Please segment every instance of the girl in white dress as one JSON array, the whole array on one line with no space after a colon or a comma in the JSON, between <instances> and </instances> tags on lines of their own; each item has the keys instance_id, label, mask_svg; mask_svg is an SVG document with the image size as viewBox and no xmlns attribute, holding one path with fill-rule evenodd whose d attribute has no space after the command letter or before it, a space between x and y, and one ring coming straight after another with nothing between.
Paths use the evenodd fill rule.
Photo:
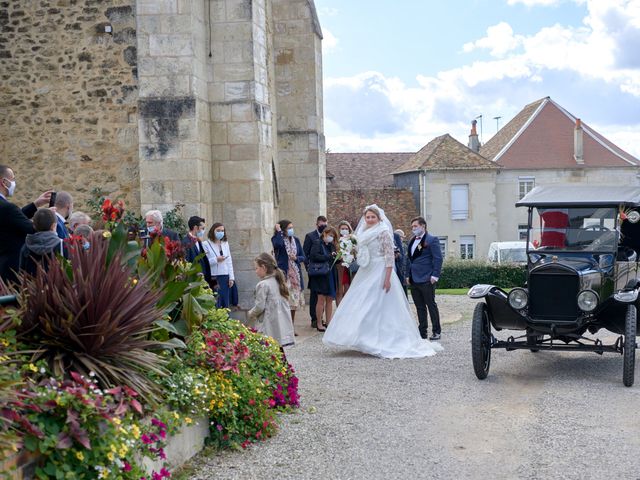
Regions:
<instances>
[{"instance_id":1,"label":"girl in white dress","mask_svg":"<svg viewBox=\"0 0 640 480\"><path fill-rule=\"evenodd\" d=\"M394 256L393 230L382 209L375 205L367 206L356 230L358 272L355 276L350 287L336 311L322 341L327 345L348 348L384 358L410 358L430 356L443 349L440 345L421 338L415 321L410 311L410 307L397 275L393 274Z\"/></svg>"}]
</instances>

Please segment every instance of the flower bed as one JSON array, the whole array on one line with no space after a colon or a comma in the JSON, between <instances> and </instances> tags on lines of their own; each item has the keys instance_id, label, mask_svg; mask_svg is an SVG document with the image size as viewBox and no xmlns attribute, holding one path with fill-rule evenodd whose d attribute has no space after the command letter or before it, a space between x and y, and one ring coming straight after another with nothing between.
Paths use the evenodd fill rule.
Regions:
<instances>
[{"instance_id":1,"label":"flower bed","mask_svg":"<svg viewBox=\"0 0 640 480\"><path fill-rule=\"evenodd\" d=\"M170 469L197 452L208 434L208 442L221 447L246 447L277 432L276 412L298 407L297 378L277 343L230 318L227 311L214 308L215 297L199 274L199 263L189 264L182 260L179 245L157 238L144 251L139 243L128 241L124 225L118 222L124 210L105 203L110 230L92 237L90 250L82 249L74 238L67 244L70 260L52 260L47 271L40 269L34 277L22 275L18 286L9 288L0 284L0 294L12 293L18 296L19 307L0 309L0 452L5 456L27 453L37 460L32 464L35 478L130 479L158 480L170 476ZM9 465L4 466L0 476L8 475Z\"/></svg>"}]
</instances>

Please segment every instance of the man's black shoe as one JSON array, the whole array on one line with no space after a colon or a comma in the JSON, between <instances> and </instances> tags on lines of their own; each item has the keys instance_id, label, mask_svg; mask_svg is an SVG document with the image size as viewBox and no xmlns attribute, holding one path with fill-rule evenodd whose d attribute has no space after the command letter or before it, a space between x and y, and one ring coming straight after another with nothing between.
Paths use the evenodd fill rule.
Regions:
<instances>
[{"instance_id":1,"label":"man's black shoe","mask_svg":"<svg viewBox=\"0 0 640 480\"><path fill-rule=\"evenodd\" d=\"M317 320L313 320L312 318L311 323L311 328L317 328Z\"/></svg>"},{"instance_id":2,"label":"man's black shoe","mask_svg":"<svg viewBox=\"0 0 640 480\"><path fill-rule=\"evenodd\" d=\"M437 333L434 333L429 339L429 340L434 341L439 340L441 339L441 335Z\"/></svg>"}]
</instances>

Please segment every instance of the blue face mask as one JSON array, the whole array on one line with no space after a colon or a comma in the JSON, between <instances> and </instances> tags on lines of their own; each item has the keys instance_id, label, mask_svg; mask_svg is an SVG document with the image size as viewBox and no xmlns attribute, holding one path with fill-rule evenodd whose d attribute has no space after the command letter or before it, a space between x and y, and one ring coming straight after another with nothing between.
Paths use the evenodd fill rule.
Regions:
<instances>
[{"instance_id":1,"label":"blue face mask","mask_svg":"<svg viewBox=\"0 0 640 480\"><path fill-rule=\"evenodd\" d=\"M84 250L88 250L90 247L90 241L89 243L88 241L83 244L83 248Z\"/></svg>"},{"instance_id":2,"label":"blue face mask","mask_svg":"<svg viewBox=\"0 0 640 480\"><path fill-rule=\"evenodd\" d=\"M294 235L294 230L295 229L291 228L287 230L287 234L289 237L293 237Z\"/></svg>"},{"instance_id":3,"label":"blue face mask","mask_svg":"<svg viewBox=\"0 0 640 480\"><path fill-rule=\"evenodd\" d=\"M156 232L156 226L148 226L147 229L149 234L152 234Z\"/></svg>"},{"instance_id":4,"label":"blue face mask","mask_svg":"<svg viewBox=\"0 0 640 480\"><path fill-rule=\"evenodd\" d=\"M200 230L196 232L196 234L198 238L202 238L204 235L204 231Z\"/></svg>"},{"instance_id":5,"label":"blue face mask","mask_svg":"<svg viewBox=\"0 0 640 480\"><path fill-rule=\"evenodd\" d=\"M223 231L216 231L215 234L215 238L219 240L222 240L225 235L225 232Z\"/></svg>"}]
</instances>

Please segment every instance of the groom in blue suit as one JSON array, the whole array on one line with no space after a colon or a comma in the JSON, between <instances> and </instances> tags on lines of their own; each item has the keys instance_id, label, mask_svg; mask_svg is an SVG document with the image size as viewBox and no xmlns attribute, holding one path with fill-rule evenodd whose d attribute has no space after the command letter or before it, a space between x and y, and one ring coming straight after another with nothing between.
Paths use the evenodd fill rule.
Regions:
<instances>
[{"instance_id":1,"label":"groom in blue suit","mask_svg":"<svg viewBox=\"0 0 640 480\"><path fill-rule=\"evenodd\" d=\"M439 312L435 299L435 285L440 276L443 260L438 238L428 233L425 218L417 217L412 220L411 225L413 236L408 245L409 273L409 281L411 285L411 294L417 311L419 323L419 331L422 338L428 338L427 309L431 318L432 328L432 335L429 340L439 340L441 336L441 330Z\"/></svg>"}]
</instances>

